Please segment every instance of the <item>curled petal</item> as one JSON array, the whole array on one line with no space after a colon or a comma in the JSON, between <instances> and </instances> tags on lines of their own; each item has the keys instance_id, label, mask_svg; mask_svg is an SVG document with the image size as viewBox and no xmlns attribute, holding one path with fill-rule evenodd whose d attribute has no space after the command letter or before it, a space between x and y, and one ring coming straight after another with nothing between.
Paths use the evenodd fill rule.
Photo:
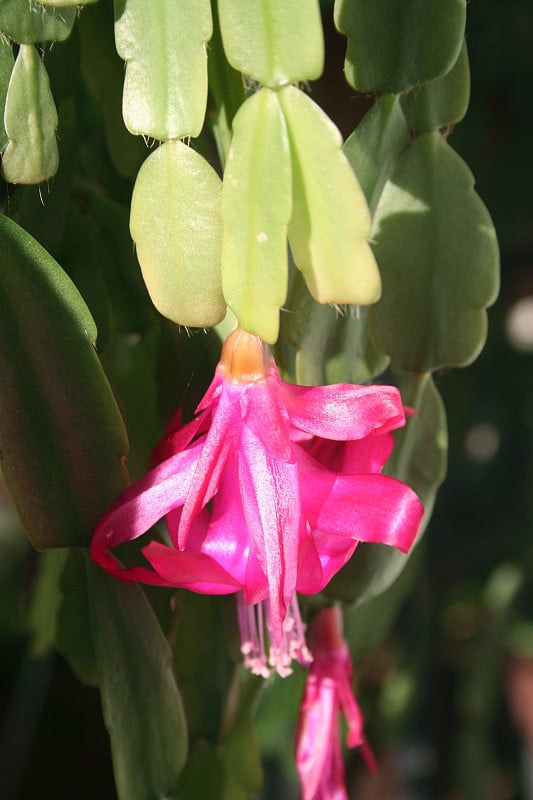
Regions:
<instances>
[{"instance_id":1,"label":"curled petal","mask_svg":"<svg viewBox=\"0 0 533 800\"><path fill-rule=\"evenodd\" d=\"M285 383L278 378L281 394L292 423L295 427L319 437L340 441L360 439L372 433L389 431L405 425L405 416L399 391L396 387L379 385L367 386L360 386L345 384L315 387L306 387Z\"/></svg>"},{"instance_id":2,"label":"curled petal","mask_svg":"<svg viewBox=\"0 0 533 800\"><path fill-rule=\"evenodd\" d=\"M302 503L305 515L312 528L331 534L345 536L357 541L373 542L395 546L403 552L408 552L415 540L424 511L423 506L414 492L398 480L378 474L335 475L319 468L309 457L302 453L300 457Z\"/></svg>"},{"instance_id":3,"label":"curled petal","mask_svg":"<svg viewBox=\"0 0 533 800\"><path fill-rule=\"evenodd\" d=\"M240 585L219 563L209 556L199 552L181 552L153 540L142 550L143 554L150 563L158 575L174 587L186 588L200 593L217 594L225 594L237 592Z\"/></svg>"},{"instance_id":4,"label":"curled petal","mask_svg":"<svg viewBox=\"0 0 533 800\"><path fill-rule=\"evenodd\" d=\"M127 541L134 540L147 531L173 509L181 505L185 502L202 448L201 443L169 458L153 469L133 485L124 491L102 518L94 533L91 545L91 557L106 568L110 560L104 557L109 550Z\"/></svg>"}]
</instances>

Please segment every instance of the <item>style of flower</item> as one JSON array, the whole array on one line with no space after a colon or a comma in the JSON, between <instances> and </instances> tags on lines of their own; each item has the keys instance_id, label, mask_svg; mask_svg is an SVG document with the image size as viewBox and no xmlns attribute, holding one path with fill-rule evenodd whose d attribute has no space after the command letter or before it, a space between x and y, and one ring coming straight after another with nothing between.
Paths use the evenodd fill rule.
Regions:
<instances>
[{"instance_id":1,"label":"style of flower","mask_svg":"<svg viewBox=\"0 0 533 800\"><path fill-rule=\"evenodd\" d=\"M310 661L295 593L318 593L349 559L359 541L386 543L407 552L414 542L424 508L410 487L380 473L393 445L390 431L406 423L399 393L395 387L340 385L310 388L282 382L269 349L258 337L237 328L225 341L216 373L192 421L182 427L178 413L156 453L161 462L122 494L104 516L94 534L91 547L92 559L121 579L184 588L203 593L222 594L237 592L244 661L256 673L267 675L271 668L288 675L293 657L305 665ZM141 551L151 566L124 568L109 550L144 533L165 517L170 543L153 540Z\"/></svg>"},{"instance_id":2,"label":"style of flower","mask_svg":"<svg viewBox=\"0 0 533 800\"><path fill-rule=\"evenodd\" d=\"M352 667L348 646L342 636L340 608L320 609L312 624L309 639L313 659L307 678L299 714L296 738L296 764L301 784L301 800L348 800L345 784L344 762L339 727L341 713L347 722L347 744L349 748L359 747L368 767L372 772L376 771L374 756L364 737L362 714L352 691Z\"/></svg>"}]
</instances>

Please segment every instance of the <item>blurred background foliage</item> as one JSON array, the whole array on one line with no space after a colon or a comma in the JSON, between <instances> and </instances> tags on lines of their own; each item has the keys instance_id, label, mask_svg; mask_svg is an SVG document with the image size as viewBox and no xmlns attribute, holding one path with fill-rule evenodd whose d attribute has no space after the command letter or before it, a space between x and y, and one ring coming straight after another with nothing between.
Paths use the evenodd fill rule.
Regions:
<instances>
[{"instance_id":1,"label":"blurred background foliage","mask_svg":"<svg viewBox=\"0 0 533 800\"><path fill-rule=\"evenodd\" d=\"M529 101L533 79L533 7L528 0L516 0L504 8L495 0L473 0L468 5L467 38L472 84L469 111L449 140L473 171L477 188L493 217L502 250L502 286L499 300L489 314L489 337L483 353L470 368L435 376L449 416L449 468L425 539L401 577L384 595L347 614L346 631L353 648L365 642L355 666L368 735L382 762L380 777L369 779L356 752L349 761L351 795L359 800L524 800L533 796L533 516L532 500L533 310L532 105ZM111 41L100 36L105 15L112 17L111 5L102 1L84 11L69 38L48 51L46 61L62 126L59 170L53 185L70 184L47 197L47 187L0 187L2 205L56 257L74 279L98 324L98 347L126 419L133 447L128 463L133 479L142 473L161 424L184 399L189 414L204 391L218 354L214 335L180 336L172 324L160 325L149 310L126 225L132 178L147 152L143 141L126 133L119 115L123 68ZM54 581L64 562L56 553L38 556L28 544L6 492L0 484L0 795L3 799L115 797L109 748L97 690L79 682L61 655L47 649L53 633ZM302 685L300 670L286 681L275 680L258 704L257 733L264 758L264 800L290 800L298 795L292 761L292 726ZM230 681L222 658L216 684L207 698L186 680L202 657L201 651L176 662L188 715L203 742L182 777L182 795L187 799L199 773L209 774L213 796L220 756L213 751L209 719L220 722L220 694ZM326 15L326 71L311 93L347 136L373 102L340 80L346 43L332 27L330 6ZM207 640L214 648L221 623L210 599L182 598L204 622ZM90 683L91 654L79 653L79 673ZM214 155L213 139L203 135L195 143L205 156ZM84 609L74 618L59 617L58 626L81 625ZM186 398L172 373L188 375ZM255 786L258 766L250 762L249 788ZM235 734L246 741L248 722L244 720ZM112 132L113 149L109 156L103 132ZM287 730L281 729L278 708L284 708ZM42 558L57 562L42 571ZM232 759L231 741L222 758ZM252 704L256 689L247 687Z\"/></svg>"}]
</instances>

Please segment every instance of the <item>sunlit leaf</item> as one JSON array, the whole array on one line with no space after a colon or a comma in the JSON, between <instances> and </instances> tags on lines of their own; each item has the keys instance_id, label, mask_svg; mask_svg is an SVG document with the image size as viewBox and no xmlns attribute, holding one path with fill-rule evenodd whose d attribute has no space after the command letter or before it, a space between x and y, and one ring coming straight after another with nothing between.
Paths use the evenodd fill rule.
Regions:
<instances>
[{"instance_id":1,"label":"sunlit leaf","mask_svg":"<svg viewBox=\"0 0 533 800\"><path fill-rule=\"evenodd\" d=\"M32 44L49 41L62 41L68 37L72 29L76 15L76 8L65 8L58 10L52 7L36 6L28 0L3 0L0 4L0 31L19 44Z\"/></svg>"},{"instance_id":2,"label":"sunlit leaf","mask_svg":"<svg viewBox=\"0 0 533 800\"><path fill-rule=\"evenodd\" d=\"M273 87L318 78L323 70L324 46L319 3L315 0L285 0L281 3L271 0L218 0L222 37L227 58L234 68L245 73L266 86Z\"/></svg>"},{"instance_id":3,"label":"sunlit leaf","mask_svg":"<svg viewBox=\"0 0 533 800\"><path fill-rule=\"evenodd\" d=\"M132 196L130 223L131 235L136 244L138 258L151 299L160 313L177 323L192 327L207 327L216 324L224 317L226 305L222 296L221 271L222 224L220 208L221 182L214 170L200 155L179 140L165 142L147 158L139 171Z\"/></svg>"},{"instance_id":4,"label":"sunlit leaf","mask_svg":"<svg viewBox=\"0 0 533 800\"><path fill-rule=\"evenodd\" d=\"M8 86L14 63L14 58L11 44L0 37L0 153L7 142L7 136L5 132L3 108L4 109Z\"/></svg>"},{"instance_id":5,"label":"sunlit leaf","mask_svg":"<svg viewBox=\"0 0 533 800\"><path fill-rule=\"evenodd\" d=\"M465 115L468 107L470 92L470 74L468 56L466 45L464 42L459 55L450 71L446 75L416 87L401 98L401 104L404 115L410 127L418 131L431 130L459 122Z\"/></svg>"},{"instance_id":6,"label":"sunlit leaf","mask_svg":"<svg viewBox=\"0 0 533 800\"><path fill-rule=\"evenodd\" d=\"M145 0L115 0L115 35L117 51L126 62L122 110L126 126L131 133L142 134L161 140L198 135L202 129L207 97L207 62L206 43L212 36L211 10L209 0L151 0L148 10Z\"/></svg>"},{"instance_id":7,"label":"sunlit leaf","mask_svg":"<svg viewBox=\"0 0 533 800\"><path fill-rule=\"evenodd\" d=\"M39 183L53 176L58 168L58 150L56 136L58 117L45 67L34 46L30 45L21 45L11 74L5 104L4 121L5 129L8 140L2 156L1 172L5 180L12 183Z\"/></svg>"},{"instance_id":8,"label":"sunlit leaf","mask_svg":"<svg viewBox=\"0 0 533 800\"><path fill-rule=\"evenodd\" d=\"M345 66L345 74L349 83L361 92L379 91L386 92L401 92L423 82L434 79L448 72L457 59L464 35L466 12L466 0L424 0L423 5L417 0L335 0L335 21L338 29L348 37L348 43Z\"/></svg>"},{"instance_id":9,"label":"sunlit leaf","mask_svg":"<svg viewBox=\"0 0 533 800\"><path fill-rule=\"evenodd\" d=\"M383 299L370 313L371 331L377 349L389 355L394 370L423 372L453 365L466 365L476 357L484 344L487 326L486 307L494 301L498 288L498 251L495 232L488 211L474 190L472 175L465 164L438 132L420 135L402 157L381 196L374 221L373 239L383 281Z\"/></svg>"},{"instance_id":10,"label":"sunlit leaf","mask_svg":"<svg viewBox=\"0 0 533 800\"><path fill-rule=\"evenodd\" d=\"M55 7L65 7L74 6L79 7L97 2L97 0L32 0L36 3L40 5Z\"/></svg>"},{"instance_id":11,"label":"sunlit leaf","mask_svg":"<svg viewBox=\"0 0 533 800\"><path fill-rule=\"evenodd\" d=\"M187 728L180 697L172 669L171 652L154 613L141 589L137 586L126 584L111 577L94 564L89 563L89 583L92 621L104 720L110 736L116 786L119 800L143 800L166 797L175 785L185 762L187 745Z\"/></svg>"},{"instance_id":12,"label":"sunlit leaf","mask_svg":"<svg viewBox=\"0 0 533 800\"><path fill-rule=\"evenodd\" d=\"M127 450L127 439L115 401L94 349L96 329L86 306L75 287L61 268L37 242L7 217L0 218L0 248L3 257L0 274L0 450L5 478L31 540L38 549L87 543L100 515L125 486L126 476L123 460Z\"/></svg>"},{"instance_id":13,"label":"sunlit leaf","mask_svg":"<svg viewBox=\"0 0 533 800\"><path fill-rule=\"evenodd\" d=\"M400 106L399 97L395 95L383 95L370 109L344 144L344 151L357 176L367 200L371 213L374 214L385 183L390 176L400 156L410 143L409 131Z\"/></svg>"},{"instance_id":14,"label":"sunlit leaf","mask_svg":"<svg viewBox=\"0 0 533 800\"><path fill-rule=\"evenodd\" d=\"M222 193L222 212L224 224L222 255L222 274L224 295L228 305L239 320L239 325L259 335L267 342L274 343L278 337L279 309L286 299L288 276L287 247L287 227L291 214L291 172L289 143L284 119L279 105L277 93L264 88L248 98L235 117L233 124L234 134L226 165Z\"/></svg>"},{"instance_id":15,"label":"sunlit leaf","mask_svg":"<svg viewBox=\"0 0 533 800\"><path fill-rule=\"evenodd\" d=\"M303 273L311 294L319 303L356 304L374 303L380 297L381 285L377 266L367 240L370 233L370 215L364 195L343 152L341 135L329 118L309 97L295 87L287 87L277 93L286 119L291 149L293 184L293 210L289 228L289 241L296 265Z\"/></svg>"}]
</instances>

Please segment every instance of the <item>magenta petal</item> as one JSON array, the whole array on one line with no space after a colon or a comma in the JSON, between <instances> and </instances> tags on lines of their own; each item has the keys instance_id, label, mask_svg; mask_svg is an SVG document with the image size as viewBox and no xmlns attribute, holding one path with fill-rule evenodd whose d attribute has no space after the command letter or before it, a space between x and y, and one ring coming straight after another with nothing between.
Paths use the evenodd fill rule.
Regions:
<instances>
[{"instance_id":1,"label":"magenta petal","mask_svg":"<svg viewBox=\"0 0 533 800\"><path fill-rule=\"evenodd\" d=\"M280 382L280 391L293 425L309 433L323 438L341 441L362 438L374 432L386 432L405 425L405 416L399 391L395 387L378 385L368 386L360 386L345 384L315 387L306 387Z\"/></svg>"},{"instance_id":2,"label":"magenta petal","mask_svg":"<svg viewBox=\"0 0 533 800\"><path fill-rule=\"evenodd\" d=\"M203 553L191 552L181 552L153 540L142 550L143 554L150 563L159 576L173 586L184 588L201 593L218 594L226 594L235 592L241 587L235 579L213 559Z\"/></svg>"},{"instance_id":3,"label":"magenta petal","mask_svg":"<svg viewBox=\"0 0 533 800\"><path fill-rule=\"evenodd\" d=\"M302 503L305 516L312 528L328 533L347 537L354 540L392 545L404 552L408 552L415 540L424 511L423 506L414 492L400 481L380 474L338 475L320 469L309 457L302 453L300 457Z\"/></svg>"},{"instance_id":4,"label":"magenta petal","mask_svg":"<svg viewBox=\"0 0 533 800\"><path fill-rule=\"evenodd\" d=\"M192 482L185 502L178 532L178 541L180 549L185 549L187 542L188 534L194 517L200 510L213 496L218 486L219 479L234 444L232 437L232 424L240 425L235 400L226 392L222 392L216 414L213 419L206 437L202 439L203 445Z\"/></svg>"},{"instance_id":5,"label":"magenta petal","mask_svg":"<svg viewBox=\"0 0 533 800\"><path fill-rule=\"evenodd\" d=\"M185 502L201 449L201 445L195 445L188 450L174 455L153 469L133 485L125 490L101 520L93 536L91 544L91 556L104 567L103 555L109 550L123 543L137 538L147 531L170 511Z\"/></svg>"},{"instance_id":6,"label":"magenta petal","mask_svg":"<svg viewBox=\"0 0 533 800\"><path fill-rule=\"evenodd\" d=\"M338 703L335 683L331 680L318 680L314 675L310 675L307 680L298 722L296 738L296 764L302 787L302 800L314 800L322 796L319 792L325 778L331 788L335 777L331 774L332 766L329 762L335 750L341 751L338 728ZM344 789L344 766L340 763L340 780L335 783ZM338 798L338 793L326 797ZM339 796L346 798L346 793Z\"/></svg>"},{"instance_id":7,"label":"magenta petal","mask_svg":"<svg viewBox=\"0 0 533 800\"><path fill-rule=\"evenodd\" d=\"M315 547L318 553L321 567L319 578L304 584L299 578L297 587L298 591L304 594L314 594L322 590L336 573L346 564L353 554L358 542L351 538L325 533L321 531L313 531L313 539Z\"/></svg>"},{"instance_id":8,"label":"magenta petal","mask_svg":"<svg viewBox=\"0 0 533 800\"><path fill-rule=\"evenodd\" d=\"M230 459L221 477L219 490L214 499L211 520L206 532L202 537L190 536L187 550L199 550L215 560L234 578L239 585L244 586L247 582L248 561L250 557L250 539L245 521L239 489L237 470L234 459ZM265 589L265 580L263 575L261 590ZM258 587L254 587L252 591L256 591Z\"/></svg>"},{"instance_id":9,"label":"magenta petal","mask_svg":"<svg viewBox=\"0 0 533 800\"><path fill-rule=\"evenodd\" d=\"M239 476L245 517L256 555L268 582L271 606L272 636L276 647L282 639L282 624L289 604L295 592L298 561L298 547L300 523L299 485L296 464L273 457L251 430L244 426L242 433L241 448L239 456Z\"/></svg>"},{"instance_id":10,"label":"magenta petal","mask_svg":"<svg viewBox=\"0 0 533 800\"><path fill-rule=\"evenodd\" d=\"M391 454L394 444L392 434L388 432L384 434L371 434L361 439L342 442L327 440L317 437L313 438L308 446L304 448L311 456L323 466L334 472L347 473L377 473L381 472L385 463Z\"/></svg>"}]
</instances>

